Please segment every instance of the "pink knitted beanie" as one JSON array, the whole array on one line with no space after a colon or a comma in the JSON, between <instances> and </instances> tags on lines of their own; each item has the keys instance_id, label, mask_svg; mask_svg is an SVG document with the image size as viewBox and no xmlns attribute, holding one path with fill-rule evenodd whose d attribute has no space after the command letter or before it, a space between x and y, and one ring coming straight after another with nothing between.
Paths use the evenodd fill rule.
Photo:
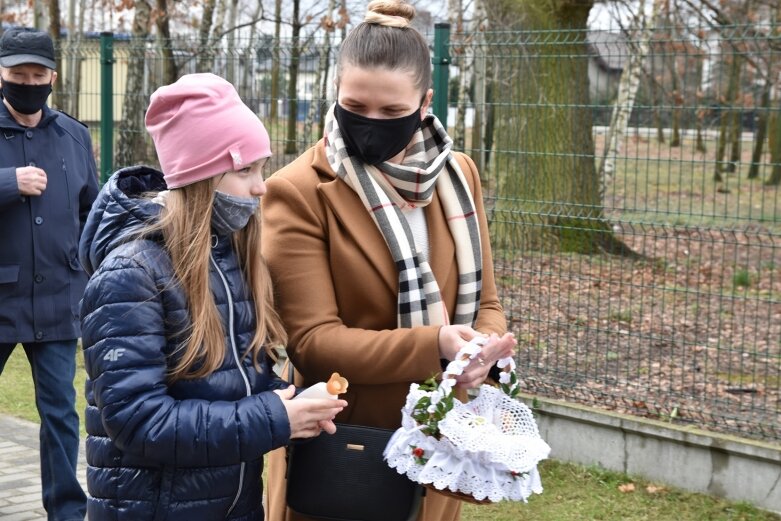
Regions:
<instances>
[{"instance_id":1,"label":"pink knitted beanie","mask_svg":"<svg viewBox=\"0 0 781 521\"><path fill-rule=\"evenodd\" d=\"M185 75L172 84L158 88L152 95L145 119L146 127L153 139L164 176L169 189L177 188L227 172L241 170L259 159L271 156L269 135L260 120L242 101L233 86L224 79L209 73Z\"/></svg>"}]
</instances>

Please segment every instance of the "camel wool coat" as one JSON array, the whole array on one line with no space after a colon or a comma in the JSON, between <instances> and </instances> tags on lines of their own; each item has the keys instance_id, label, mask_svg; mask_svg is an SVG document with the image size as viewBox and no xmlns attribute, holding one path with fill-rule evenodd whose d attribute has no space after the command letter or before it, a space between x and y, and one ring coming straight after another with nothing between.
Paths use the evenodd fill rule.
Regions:
<instances>
[{"instance_id":1,"label":"camel wool coat","mask_svg":"<svg viewBox=\"0 0 781 521\"><path fill-rule=\"evenodd\" d=\"M335 371L349 379L349 389L342 397L349 403L335 421L384 428L399 428L402 408L411 382L421 382L442 371L438 347L438 326L397 327L398 273L384 239L357 194L333 172L326 159L323 139L268 180L266 193L262 198L263 232L262 249L274 282L275 304L290 338L286 349L298 373L296 384L307 386L327 379ZM455 153L474 198L481 233L483 285L476 329L482 332L504 334L507 325L496 291L488 232L478 173L472 160L462 153ZM429 235L429 261L451 318L455 309L458 272L454 244L437 194L425 209ZM296 514L285 507L285 456L283 448L269 454L267 521L303 521L310 519ZM460 501L428 490L418 521L457 521L460 517Z\"/></svg>"}]
</instances>

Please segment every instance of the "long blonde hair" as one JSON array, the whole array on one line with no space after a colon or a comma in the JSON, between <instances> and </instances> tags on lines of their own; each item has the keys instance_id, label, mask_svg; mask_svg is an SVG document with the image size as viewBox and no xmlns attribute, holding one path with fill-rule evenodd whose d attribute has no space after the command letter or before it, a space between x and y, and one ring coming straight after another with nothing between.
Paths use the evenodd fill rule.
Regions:
<instances>
[{"instance_id":1,"label":"long blonde hair","mask_svg":"<svg viewBox=\"0 0 781 521\"><path fill-rule=\"evenodd\" d=\"M211 221L214 192L214 177L169 191L159 221L147 231L160 230L171 258L175 276L185 294L191 322L186 332L186 339L179 348L181 355L174 366L169 369L169 380L201 378L207 376L220 367L225 357L225 332L209 284L210 251L212 242ZM244 229L234 234L233 243L246 283L253 298L257 325L252 341L242 357L252 353L254 367L259 367L258 358L262 350L275 358L274 347L284 345L287 339L281 320L275 310L270 276L265 262L260 254L261 234L260 215L258 211Z\"/></svg>"}]
</instances>

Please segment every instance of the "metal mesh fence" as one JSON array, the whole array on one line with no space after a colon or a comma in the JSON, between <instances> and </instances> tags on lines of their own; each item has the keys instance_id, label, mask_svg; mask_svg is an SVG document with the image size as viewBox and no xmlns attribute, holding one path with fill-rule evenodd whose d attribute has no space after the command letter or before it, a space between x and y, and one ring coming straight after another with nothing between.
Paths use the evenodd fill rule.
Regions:
<instances>
[{"instance_id":1,"label":"metal mesh fence","mask_svg":"<svg viewBox=\"0 0 781 521\"><path fill-rule=\"evenodd\" d=\"M781 67L781 39L768 27L755 25L711 30L664 28L631 37L610 32L540 31L451 35L448 126L456 146L473 156L482 173L498 284L511 328L519 337L519 372L526 392L771 441L781 440L781 212L778 183L781 179L781 95L778 78ZM166 65L173 55L177 75L206 69L228 78L268 128L274 149L270 172L291 161L322 134L322 115L334 98L334 46L318 37L279 41L261 34L206 48L194 40L175 39L161 47L154 39L114 41L115 165L155 162L153 148L143 129L143 114L153 89L166 82ZM97 67L97 52L85 42L72 54L81 58L82 84L69 93L79 92L75 116L95 124L98 84L90 75ZM631 70L639 83L629 103L624 99L625 124L614 106L626 90Z\"/></svg>"},{"instance_id":2,"label":"metal mesh fence","mask_svg":"<svg viewBox=\"0 0 781 521\"><path fill-rule=\"evenodd\" d=\"M529 393L769 440L781 440L781 210L778 197L779 143L779 98L772 85L777 85L780 40L757 26L723 28L721 33L694 38L663 27L654 31L636 73L639 83L624 132L615 129L614 106L621 83L642 43L611 32L538 32L487 34L476 44L473 35L454 35L451 52L459 69L477 71L458 109L464 112L464 126L451 131L484 166L498 279L512 329L520 334L522 382ZM469 120L487 121L492 128L477 135Z\"/></svg>"}]
</instances>

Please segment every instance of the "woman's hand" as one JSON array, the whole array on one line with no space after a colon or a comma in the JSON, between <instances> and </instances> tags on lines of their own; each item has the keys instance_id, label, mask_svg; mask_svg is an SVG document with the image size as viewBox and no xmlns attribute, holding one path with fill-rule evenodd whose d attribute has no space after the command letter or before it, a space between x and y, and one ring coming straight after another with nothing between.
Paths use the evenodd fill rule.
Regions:
<instances>
[{"instance_id":1,"label":"woman's hand","mask_svg":"<svg viewBox=\"0 0 781 521\"><path fill-rule=\"evenodd\" d=\"M295 394L295 387L291 385L287 389L273 391L281 397L289 419L291 434L291 438L307 438L317 436L323 431L333 434L337 431L333 421L335 417L348 404L344 400L300 398L292 401Z\"/></svg>"},{"instance_id":2,"label":"woman's hand","mask_svg":"<svg viewBox=\"0 0 781 521\"><path fill-rule=\"evenodd\" d=\"M488 341L484 344L481 351L467 366L462 374L455 377L456 382L456 387L463 388L474 388L480 386L485 380L491 367L499 360L503 358L514 356L517 342L512 333L506 333L501 337L493 333L488 337Z\"/></svg>"},{"instance_id":3,"label":"woman's hand","mask_svg":"<svg viewBox=\"0 0 781 521\"><path fill-rule=\"evenodd\" d=\"M469 326L463 325L447 325L440 328L438 336L440 358L452 361L462 346L476 336L481 334Z\"/></svg>"}]
</instances>

